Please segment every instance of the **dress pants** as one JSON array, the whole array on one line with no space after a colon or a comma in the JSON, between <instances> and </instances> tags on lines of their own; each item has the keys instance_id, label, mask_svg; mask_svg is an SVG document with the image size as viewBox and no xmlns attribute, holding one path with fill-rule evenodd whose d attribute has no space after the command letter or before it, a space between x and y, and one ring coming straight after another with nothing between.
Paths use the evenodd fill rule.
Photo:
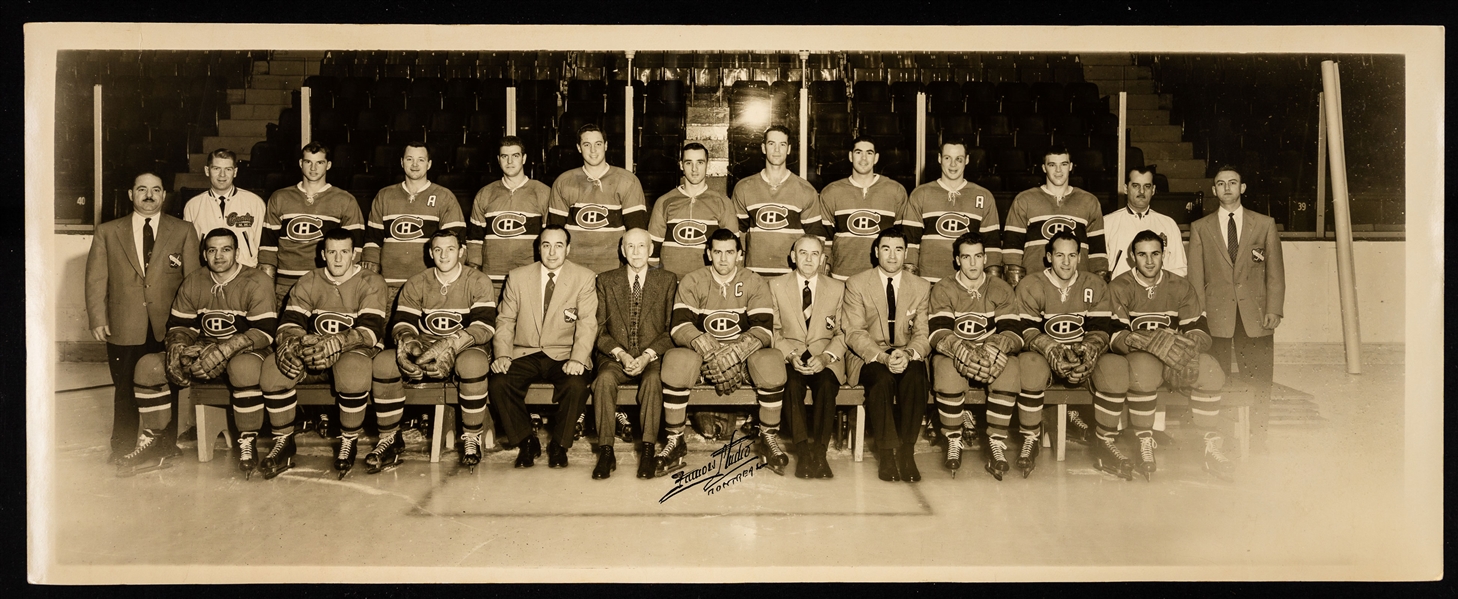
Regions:
<instances>
[{"instance_id":1,"label":"dress pants","mask_svg":"<svg viewBox=\"0 0 1458 599\"><path fill-rule=\"evenodd\" d=\"M886 365L880 362L868 362L861 368L860 381L865 389L866 396L865 407L871 432L876 437L876 449L898 449L903 444L913 444L918 437L928 402L928 381L925 361L915 360L900 374L893 374Z\"/></svg>"},{"instance_id":2,"label":"dress pants","mask_svg":"<svg viewBox=\"0 0 1458 599\"><path fill-rule=\"evenodd\" d=\"M566 374L562 369L567 360L553 360L541 351L512 360L508 373L490 376L488 383L490 403L495 406L506 433L508 446L514 447L532 434L531 418L524 399L530 385L536 382L548 382L554 385L553 403L557 406L555 412L551 414L548 425L552 439L564 448L570 448L574 440L576 420L583 409L592 379L589 371L575 376Z\"/></svg>"},{"instance_id":3,"label":"dress pants","mask_svg":"<svg viewBox=\"0 0 1458 599\"><path fill-rule=\"evenodd\" d=\"M107 342L108 365L114 388L114 417L110 445L112 453L127 453L135 447L140 423L140 417L134 393L134 376L137 363L147 354L165 351L165 345L151 336L149 327L146 342L142 345L118 345ZM167 430L175 435L177 424L178 390L171 387L171 402L172 418Z\"/></svg>"},{"instance_id":4,"label":"dress pants","mask_svg":"<svg viewBox=\"0 0 1458 599\"><path fill-rule=\"evenodd\" d=\"M836 398L840 388L840 383L835 374L828 367L813 375L804 375L787 364L785 369L787 378L785 390L784 420L794 443L810 441L823 448L828 446L835 430ZM814 402L807 420L805 403L807 388Z\"/></svg>"},{"instance_id":5,"label":"dress pants","mask_svg":"<svg viewBox=\"0 0 1458 599\"><path fill-rule=\"evenodd\" d=\"M617 395L621 384L635 382L639 385L636 398L639 409L642 434L640 442L655 442L662 414L661 358L649 363L637 377L626 375L621 364L615 361L599 360L597 373L592 385L593 400L600 445L613 445L616 426Z\"/></svg>"},{"instance_id":6,"label":"dress pants","mask_svg":"<svg viewBox=\"0 0 1458 599\"><path fill-rule=\"evenodd\" d=\"M1227 373L1227 380L1244 382L1252 390L1254 397L1251 413L1253 438L1264 439L1268 428L1271 389L1273 378L1273 335L1251 337L1246 334L1243 322L1237 314L1233 338L1214 338L1209 352ZM1232 354L1239 368L1239 373L1229 374Z\"/></svg>"}]
</instances>

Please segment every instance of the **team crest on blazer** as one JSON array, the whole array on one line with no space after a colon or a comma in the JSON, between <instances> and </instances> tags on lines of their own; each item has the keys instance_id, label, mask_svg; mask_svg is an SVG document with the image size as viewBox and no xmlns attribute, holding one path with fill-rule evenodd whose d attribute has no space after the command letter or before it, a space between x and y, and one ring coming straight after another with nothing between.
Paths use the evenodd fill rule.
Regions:
<instances>
[{"instance_id":1,"label":"team crest on blazer","mask_svg":"<svg viewBox=\"0 0 1458 599\"><path fill-rule=\"evenodd\" d=\"M323 222L320 218L309 215L300 215L292 218L287 226L286 235L291 241L300 242L311 242L319 240L323 235Z\"/></svg>"},{"instance_id":2,"label":"team crest on blazer","mask_svg":"<svg viewBox=\"0 0 1458 599\"><path fill-rule=\"evenodd\" d=\"M577 321L579 317L578 315L578 311L576 307L564 309L564 321L568 323L572 323Z\"/></svg>"},{"instance_id":3,"label":"team crest on blazer","mask_svg":"<svg viewBox=\"0 0 1458 599\"><path fill-rule=\"evenodd\" d=\"M496 215L492 221L492 230L494 234L500 237L514 237L522 234L526 232L527 215L516 212L507 212Z\"/></svg>"},{"instance_id":4,"label":"team crest on blazer","mask_svg":"<svg viewBox=\"0 0 1458 599\"><path fill-rule=\"evenodd\" d=\"M715 311L704 318L704 330L718 339L726 339L738 336L741 331L740 318L740 313L729 311Z\"/></svg>"},{"instance_id":5,"label":"team crest on blazer","mask_svg":"<svg viewBox=\"0 0 1458 599\"><path fill-rule=\"evenodd\" d=\"M826 316L825 321L826 330L833 331L836 325L836 319L832 316Z\"/></svg>"},{"instance_id":6,"label":"team crest on blazer","mask_svg":"<svg viewBox=\"0 0 1458 599\"><path fill-rule=\"evenodd\" d=\"M237 332L235 324L235 315L227 312L205 312L200 315L201 330L208 336L216 338L228 338Z\"/></svg>"},{"instance_id":7,"label":"team crest on blazer","mask_svg":"<svg viewBox=\"0 0 1458 599\"><path fill-rule=\"evenodd\" d=\"M672 234L674 241L682 245L692 246L703 244L707 238L707 224L699 221L691 220L686 220L676 223L674 226Z\"/></svg>"},{"instance_id":8,"label":"team crest on blazer","mask_svg":"<svg viewBox=\"0 0 1458 599\"><path fill-rule=\"evenodd\" d=\"M584 229L597 229L606 226L608 222L609 211L607 207L599 204L589 204L581 207L578 211L575 219L577 224Z\"/></svg>"},{"instance_id":9,"label":"team crest on blazer","mask_svg":"<svg viewBox=\"0 0 1458 599\"><path fill-rule=\"evenodd\" d=\"M970 220L966 215L958 213L948 213L941 216L936 220L935 227L938 233L945 237L955 238L966 232L969 228L970 224Z\"/></svg>"},{"instance_id":10,"label":"team crest on blazer","mask_svg":"<svg viewBox=\"0 0 1458 599\"><path fill-rule=\"evenodd\" d=\"M421 238L424 233L424 221L417 216L409 215L403 215L394 219L390 228L391 236L397 240L412 240Z\"/></svg>"},{"instance_id":11,"label":"team crest on blazer","mask_svg":"<svg viewBox=\"0 0 1458 599\"><path fill-rule=\"evenodd\" d=\"M1255 263L1261 263L1265 261L1265 257L1263 248L1252 248L1252 258Z\"/></svg>"},{"instance_id":12,"label":"team crest on blazer","mask_svg":"<svg viewBox=\"0 0 1458 599\"><path fill-rule=\"evenodd\" d=\"M179 253L168 254L168 263L171 268L178 268L182 267L182 255Z\"/></svg>"},{"instance_id":13,"label":"team crest on blazer","mask_svg":"<svg viewBox=\"0 0 1458 599\"><path fill-rule=\"evenodd\" d=\"M1046 322L1044 328L1045 333L1060 343L1068 343L1077 341L1083 337L1084 316L1079 314L1061 314L1050 317Z\"/></svg>"},{"instance_id":14,"label":"team crest on blazer","mask_svg":"<svg viewBox=\"0 0 1458 599\"><path fill-rule=\"evenodd\" d=\"M343 333L354 326L354 317L348 315L332 312L323 312L314 316L313 321L315 331L320 334L330 334L330 335Z\"/></svg>"},{"instance_id":15,"label":"team crest on blazer","mask_svg":"<svg viewBox=\"0 0 1458 599\"><path fill-rule=\"evenodd\" d=\"M862 210L851 214L847 220L847 229L854 234L862 236L868 236L877 234L880 230L881 214L872 211Z\"/></svg>"},{"instance_id":16,"label":"team crest on blazer","mask_svg":"<svg viewBox=\"0 0 1458 599\"><path fill-rule=\"evenodd\" d=\"M1146 314L1133 317L1130 323L1130 328L1134 330L1154 330L1160 328L1168 328L1172 326L1171 317L1166 314Z\"/></svg>"},{"instance_id":17,"label":"team crest on blazer","mask_svg":"<svg viewBox=\"0 0 1458 599\"><path fill-rule=\"evenodd\" d=\"M459 313L448 311L435 311L426 313L421 320L422 326L427 333L440 336L450 335L460 330L462 317Z\"/></svg>"},{"instance_id":18,"label":"team crest on blazer","mask_svg":"<svg viewBox=\"0 0 1458 599\"><path fill-rule=\"evenodd\" d=\"M789 220L789 211L786 207L774 204L760 207L756 212L755 220L760 228L770 230L785 228L788 224Z\"/></svg>"},{"instance_id":19,"label":"team crest on blazer","mask_svg":"<svg viewBox=\"0 0 1458 599\"><path fill-rule=\"evenodd\" d=\"M1077 224L1074 220L1068 217L1064 216L1055 215L1044 221L1041 229L1044 239L1049 239L1058 233L1064 231L1075 231Z\"/></svg>"},{"instance_id":20,"label":"team crest on blazer","mask_svg":"<svg viewBox=\"0 0 1458 599\"><path fill-rule=\"evenodd\" d=\"M973 313L969 313L958 317L954 322L954 330L959 338L971 341L977 341L987 336L991 332L988 328L988 322L986 317L980 314Z\"/></svg>"}]
</instances>

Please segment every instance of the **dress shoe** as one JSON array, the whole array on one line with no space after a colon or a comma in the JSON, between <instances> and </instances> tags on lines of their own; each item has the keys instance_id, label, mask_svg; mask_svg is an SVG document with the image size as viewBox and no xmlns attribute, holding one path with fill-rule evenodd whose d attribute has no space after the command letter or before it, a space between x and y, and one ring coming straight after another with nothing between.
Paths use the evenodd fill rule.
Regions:
<instances>
[{"instance_id":1,"label":"dress shoe","mask_svg":"<svg viewBox=\"0 0 1458 599\"><path fill-rule=\"evenodd\" d=\"M805 479L812 478L814 473L818 467L814 457L814 451L802 445L797 448L796 455L795 477Z\"/></svg>"},{"instance_id":2,"label":"dress shoe","mask_svg":"<svg viewBox=\"0 0 1458 599\"><path fill-rule=\"evenodd\" d=\"M535 435L531 435L518 445L519 449L519 454L515 464L515 468L529 468L534 466L534 459L541 455L541 448L540 443Z\"/></svg>"},{"instance_id":3,"label":"dress shoe","mask_svg":"<svg viewBox=\"0 0 1458 599\"><path fill-rule=\"evenodd\" d=\"M650 479L654 477L656 466L655 444L651 442L642 442L639 446L639 463L637 473L637 477L643 479Z\"/></svg>"},{"instance_id":4,"label":"dress shoe","mask_svg":"<svg viewBox=\"0 0 1458 599\"><path fill-rule=\"evenodd\" d=\"M897 454L899 468L901 476L901 480L908 482L918 482L922 479L914 458L914 447L903 447Z\"/></svg>"},{"instance_id":5,"label":"dress shoe","mask_svg":"<svg viewBox=\"0 0 1458 599\"><path fill-rule=\"evenodd\" d=\"M829 466L825 448L821 447L814 452L817 468L814 474L815 478L824 479L829 479L835 477Z\"/></svg>"},{"instance_id":6,"label":"dress shoe","mask_svg":"<svg viewBox=\"0 0 1458 599\"><path fill-rule=\"evenodd\" d=\"M592 473L592 479L606 479L611 476L611 472L615 470L617 465L617 461L615 457L613 446L604 445L599 448L597 463ZM563 457L563 464L565 467L565 451Z\"/></svg>"},{"instance_id":7,"label":"dress shoe","mask_svg":"<svg viewBox=\"0 0 1458 599\"><path fill-rule=\"evenodd\" d=\"M896 451L893 449L883 449L877 451L878 469L878 476L882 481L894 482L900 480L899 466L897 460Z\"/></svg>"},{"instance_id":8,"label":"dress shoe","mask_svg":"<svg viewBox=\"0 0 1458 599\"><path fill-rule=\"evenodd\" d=\"M567 450L554 440L548 443L547 450L550 468L564 468L568 466Z\"/></svg>"}]
</instances>

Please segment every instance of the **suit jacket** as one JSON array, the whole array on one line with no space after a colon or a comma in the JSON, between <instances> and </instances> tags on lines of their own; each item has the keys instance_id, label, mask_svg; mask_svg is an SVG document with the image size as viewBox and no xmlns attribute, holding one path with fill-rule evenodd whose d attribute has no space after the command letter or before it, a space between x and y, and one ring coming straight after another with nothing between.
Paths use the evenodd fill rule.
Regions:
<instances>
[{"instance_id":1,"label":"suit jacket","mask_svg":"<svg viewBox=\"0 0 1458 599\"><path fill-rule=\"evenodd\" d=\"M144 345L150 327L153 338L159 341L164 339L168 317L175 295L185 276L199 266L199 241L190 224L169 215L159 214L156 218L155 243L151 261L144 270L137 252L131 215L123 216L97 226L87 260L85 293L90 328L109 326L111 334L107 342L118 345Z\"/></svg>"},{"instance_id":2,"label":"suit jacket","mask_svg":"<svg viewBox=\"0 0 1458 599\"><path fill-rule=\"evenodd\" d=\"M628 278L628 270L626 266L597 275L596 282L598 331L596 345L599 360L613 362L613 350L620 348L632 353L628 343L631 306L631 285ZM648 268L642 282L642 292L638 330L639 353L650 348L661 358L674 346L668 327L677 290L677 277L671 272L658 268Z\"/></svg>"},{"instance_id":3,"label":"suit jacket","mask_svg":"<svg viewBox=\"0 0 1458 599\"><path fill-rule=\"evenodd\" d=\"M817 275L811 309L810 326L808 332L802 313L802 294L796 274L790 273L769 279L771 293L776 305L774 332L774 345L788 360L793 356L799 356L807 350L815 356L830 352L837 360L828 366L842 384L846 382L845 353L847 348L843 326L844 318L841 308L845 292L845 284L823 274Z\"/></svg>"},{"instance_id":4,"label":"suit jacket","mask_svg":"<svg viewBox=\"0 0 1458 599\"><path fill-rule=\"evenodd\" d=\"M1211 336L1225 338L1233 337L1237 311L1248 336L1253 337L1272 335L1274 331L1262 328L1264 314L1282 315L1285 295L1284 269L1281 245L1273 218L1245 208L1243 212L1242 234L1239 240L1235 264L1231 263L1226 244L1222 236L1218 211L1199 219L1191 225L1188 274L1206 314ZM1258 262L1257 253L1264 257Z\"/></svg>"},{"instance_id":5,"label":"suit jacket","mask_svg":"<svg viewBox=\"0 0 1458 599\"><path fill-rule=\"evenodd\" d=\"M879 273L879 268L874 267L850 277L845 283L845 301L843 307L846 342L852 351L867 363L874 361L874 357L892 347L887 341L887 308L884 288ZM928 359L930 353L928 317L929 299L931 286L926 280L904 270L897 298L898 310L897 335L894 347L914 350L922 360Z\"/></svg>"},{"instance_id":6,"label":"suit jacket","mask_svg":"<svg viewBox=\"0 0 1458 599\"><path fill-rule=\"evenodd\" d=\"M555 360L574 360L588 367L592 367L591 354L598 331L595 275L591 270L566 260L557 276L551 305L543 307L542 287L543 271L539 261L509 271L499 307L493 344L495 355L516 358L540 351Z\"/></svg>"}]
</instances>

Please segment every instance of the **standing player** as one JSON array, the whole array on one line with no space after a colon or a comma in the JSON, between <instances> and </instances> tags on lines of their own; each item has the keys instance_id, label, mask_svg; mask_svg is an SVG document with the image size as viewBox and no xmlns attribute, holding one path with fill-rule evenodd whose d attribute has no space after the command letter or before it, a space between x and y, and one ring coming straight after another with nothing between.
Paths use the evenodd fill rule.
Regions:
<instances>
[{"instance_id":1,"label":"standing player","mask_svg":"<svg viewBox=\"0 0 1458 599\"><path fill-rule=\"evenodd\" d=\"M1078 269L1082 249L1072 230L1061 230L1048 240L1044 259L1049 268L1023 279L1016 289L1020 322L1017 326L1027 348L1019 356L1021 391L1017 400L1022 441L1016 464L1025 479L1035 467L1041 433L1044 392L1055 376L1071 385L1079 385L1091 378L1094 390L1094 404L1102 419L1107 413L1116 413L1128 389L1128 365L1123 356L1103 353L1108 348L1111 313L1106 284L1102 278ZM1091 443L1095 462L1099 468L1127 479L1132 478L1132 463L1113 445L1111 437L1099 436L1101 442ZM989 431L989 445L997 434ZM1006 465L996 465L997 469L1006 471Z\"/></svg>"},{"instance_id":2,"label":"standing player","mask_svg":"<svg viewBox=\"0 0 1458 599\"><path fill-rule=\"evenodd\" d=\"M824 241L815 235L804 235L794 243L793 262L796 268L794 275L771 278L768 283L776 305L775 334L775 349L782 354L786 365L785 418L795 445L797 457L795 475L800 478L832 478L833 474L825 458L834 428L838 392L846 378L845 359L846 348L841 309L844 298L844 284L822 273ZM807 419L805 401L807 389L812 394L814 404Z\"/></svg>"},{"instance_id":3,"label":"standing player","mask_svg":"<svg viewBox=\"0 0 1458 599\"><path fill-rule=\"evenodd\" d=\"M263 402L258 384L262 361L270 354L277 321L271 280L261 272L234 261L237 239L232 230L220 227L209 232L203 239L203 255L207 268L192 272L184 279L172 304L163 352L148 354L138 362L134 382L139 402L139 411L145 433L139 440L137 449L119 465L119 474L130 475L166 466L166 458L179 454L174 444L158 443L159 431L166 427L170 414L166 401L169 383L177 387L189 387L193 379L214 380L227 374L235 423L238 427L239 467L249 477L256 467L255 442L262 420Z\"/></svg>"},{"instance_id":4,"label":"standing player","mask_svg":"<svg viewBox=\"0 0 1458 599\"><path fill-rule=\"evenodd\" d=\"M1188 389L1196 429L1201 431L1205 443L1204 468L1218 478L1229 479L1234 466L1222 453L1223 438L1217 430L1224 374L1215 359L1206 353L1212 343L1194 286L1184 278L1162 269L1165 240L1153 231L1145 230L1135 236L1128 250L1133 269L1115 278L1109 289L1117 330L1110 341L1113 351L1125 355L1129 368L1129 387L1127 401L1129 420L1140 446L1136 470L1148 480L1156 470L1153 429L1158 387L1162 381L1177 389ZM1100 434L1113 434L1113 427L1105 424L1105 417L1115 426L1120 415L1099 411Z\"/></svg>"},{"instance_id":5,"label":"standing player","mask_svg":"<svg viewBox=\"0 0 1458 599\"><path fill-rule=\"evenodd\" d=\"M773 349L774 302L764 278L737 265L743 254L738 237L729 229L720 229L710 237L708 253L710 265L686 274L678 286L669 332L677 346L664 356L662 369L664 425L669 437L658 455L658 477L683 467L686 448L682 440L686 410L692 386L702 377L712 383L721 396L734 392L747 378L757 389L759 432L754 450L768 467L781 476L789 460L778 439L783 393L786 381L783 355Z\"/></svg>"},{"instance_id":6,"label":"standing player","mask_svg":"<svg viewBox=\"0 0 1458 599\"><path fill-rule=\"evenodd\" d=\"M993 194L986 189L964 178L967 155L965 141L948 139L942 142L938 156L942 174L939 179L916 187L905 205L899 224L906 230L908 241L908 267L915 273L933 283L960 270L953 265L957 252L953 242L967 231L978 232L985 257L985 270L994 277L1002 277L1002 264L999 238L1001 226Z\"/></svg>"},{"instance_id":7,"label":"standing player","mask_svg":"<svg viewBox=\"0 0 1458 599\"><path fill-rule=\"evenodd\" d=\"M822 190L821 199L823 208L830 221L827 226L833 230L833 237L828 243L830 254L830 274L840 280L845 280L851 276L871 268L870 258L874 241L881 232L895 225L907 202L907 193L900 183L872 172L879 159L874 141L864 135L854 141L848 157L854 170L849 177L829 184Z\"/></svg>"},{"instance_id":8,"label":"standing player","mask_svg":"<svg viewBox=\"0 0 1458 599\"><path fill-rule=\"evenodd\" d=\"M936 353L931 361L932 383L942 435L946 440L945 466L955 474L961 464L961 447L970 446L971 440L964 442L964 434L976 434L971 426L964 427L964 399L970 383L987 388L987 430L995 439L988 441L986 470L1000 480L1007 467L1005 455L1008 429L1020 389L1018 359L1008 357L1022 348L1017 325L1019 321L1014 290L1003 281L984 271L985 248L978 231L967 231L954 241L956 272L933 285L930 299L929 340Z\"/></svg>"},{"instance_id":9,"label":"standing player","mask_svg":"<svg viewBox=\"0 0 1458 599\"><path fill-rule=\"evenodd\" d=\"M184 221L192 223L200 238L218 227L225 227L233 231L238 238L238 245L235 256L238 263L252 268L258 265L259 245L263 235L266 206L263 200L252 192L235 187L234 182L237 172L235 152L225 149L217 149L208 155L208 164L204 169L210 183L209 190L190 199L183 210Z\"/></svg>"},{"instance_id":10,"label":"standing player","mask_svg":"<svg viewBox=\"0 0 1458 599\"><path fill-rule=\"evenodd\" d=\"M503 174L503 178L485 186L476 194L467 231L468 244L465 259L468 266L481 270L499 287L504 284L506 273L534 262L535 242L547 217L552 190L543 183L529 178L524 172L525 154L524 144L517 136L504 136L499 143L498 161Z\"/></svg>"},{"instance_id":11,"label":"standing player","mask_svg":"<svg viewBox=\"0 0 1458 599\"><path fill-rule=\"evenodd\" d=\"M1113 254L1109 264L1111 280L1131 270L1126 258L1136 234L1146 229L1160 235L1167 249L1164 253L1164 269L1182 277L1187 274L1187 262L1179 225L1169 216L1154 211L1150 206L1155 192L1153 166L1132 168L1128 174L1127 206L1103 216L1108 251Z\"/></svg>"},{"instance_id":12,"label":"standing player","mask_svg":"<svg viewBox=\"0 0 1458 599\"><path fill-rule=\"evenodd\" d=\"M274 355L264 363L260 385L274 428L274 444L259 466L266 479L271 479L292 467L295 452L294 419L297 404L295 386L304 380L323 381L331 374L343 431L358 430L362 425L365 407L369 400L373 359L382 346L386 313L386 286L382 277L355 264L356 247L352 232L336 227L323 235L320 252L326 266L306 272L294 286L279 322ZM366 463L376 469L382 456L372 452ZM382 438L381 445L390 448Z\"/></svg>"},{"instance_id":13,"label":"standing player","mask_svg":"<svg viewBox=\"0 0 1458 599\"><path fill-rule=\"evenodd\" d=\"M456 231L463 236L465 232L465 223L457 199L451 191L427 180L427 174L431 166L429 151L423 143L413 142L405 147L401 163L406 178L402 183L379 190L372 203L367 223L366 239L360 265L385 277L388 288L387 304L393 304L399 289L407 279L425 270L424 247L438 230Z\"/></svg>"},{"instance_id":14,"label":"standing player","mask_svg":"<svg viewBox=\"0 0 1458 599\"><path fill-rule=\"evenodd\" d=\"M693 141L682 148L680 165L683 173L683 183L658 199L654 205L648 227L653 246L652 265L662 267L680 278L703 267L709 238L721 227L739 233L739 223L734 214L730 199L708 188L706 181L708 151L702 144Z\"/></svg>"},{"instance_id":15,"label":"standing player","mask_svg":"<svg viewBox=\"0 0 1458 599\"><path fill-rule=\"evenodd\" d=\"M391 319L391 335L397 347L380 352L373 361L373 393L380 443L374 451L380 453L380 462L370 466L373 474L381 464L397 464L404 445L398 430L405 397L401 374L411 379L449 380L453 372L459 382L459 408L463 431L458 461L473 472L481 457L481 435L484 427L488 390L486 381L491 359L487 344L494 335L496 314L493 286L485 274L462 266L459 234L451 228L433 232L428 244L435 266L410 277L401 289L397 305ZM336 466L342 476L352 467L359 428L343 431Z\"/></svg>"},{"instance_id":16,"label":"standing player","mask_svg":"<svg viewBox=\"0 0 1458 599\"><path fill-rule=\"evenodd\" d=\"M1055 146L1044 152L1042 168L1045 174L1045 182L1042 186L1023 191L1016 196L1008 214L1002 241L1004 272L1008 282L1015 287L1026 273L1042 269L1047 246L1054 234L1066 230L1073 233L1080 246L1080 264L1101 278L1108 269L1101 208L1098 199L1090 193L1070 185L1069 179L1073 166L1067 148Z\"/></svg>"},{"instance_id":17,"label":"standing player","mask_svg":"<svg viewBox=\"0 0 1458 599\"><path fill-rule=\"evenodd\" d=\"M786 167L791 148L789 129L781 125L768 127L763 136L762 149L766 162L764 170L757 175L736 182L732 195L746 250L745 266L760 276L772 276L789 272L787 258L796 240L802 235L811 234L828 241L829 234L818 196L813 186Z\"/></svg>"},{"instance_id":18,"label":"standing player","mask_svg":"<svg viewBox=\"0 0 1458 599\"><path fill-rule=\"evenodd\" d=\"M581 264L596 274L618 268L617 247L623 232L632 228L647 228L648 215L645 197L639 179L630 171L605 163L607 144L601 130L594 124L589 123L578 129L579 149L585 166L562 173L553 184L549 218L549 222L565 225L566 229L577 237Z\"/></svg>"},{"instance_id":19,"label":"standing player","mask_svg":"<svg viewBox=\"0 0 1458 599\"><path fill-rule=\"evenodd\" d=\"M285 296L301 276L315 269L315 256L319 250L318 243L331 229L342 228L352 234L355 247L362 245L365 226L357 201L353 195L326 182L326 176L331 164L328 158L329 150L316 142L305 146L300 151L301 182L295 186L276 190L269 199L265 219L265 228L259 254L259 268L275 280L276 304L284 305Z\"/></svg>"}]
</instances>

